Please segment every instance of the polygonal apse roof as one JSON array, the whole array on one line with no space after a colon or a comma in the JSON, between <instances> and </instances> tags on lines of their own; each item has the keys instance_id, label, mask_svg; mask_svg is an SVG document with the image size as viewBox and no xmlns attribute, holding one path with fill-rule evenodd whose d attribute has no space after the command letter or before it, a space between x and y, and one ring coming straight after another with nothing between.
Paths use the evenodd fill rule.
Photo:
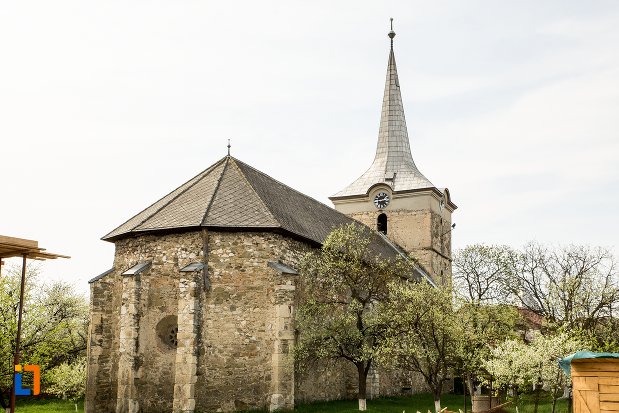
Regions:
<instances>
[{"instance_id":1,"label":"polygonal apse roof","mask_svg":"<svg viewBox=\"0 0 619 413\"><path fill-rule=\"evenodd\" d=\"M281 231L321 245L334 227L359 222L289 187L231 156L226 156L196 176L127 221L106 235L101 239L112 242L135 235L174 230L208 228L235 230L272 230ZM371 249L385 258L390 259L403 255L402 251L384 236L374 236ZM415 276L429 278L420 268Z\"/></svg>"},{"instance_id":2,"label":"polygonal apse roof","mask_svg":"<svg viewBox=\"0 0 619 413\"><path fill-rule=\"evenodd\" d=\"M231 156L226 156L202 172L106 235L101 239L112 241L131 235L154 231L199 227L239 229L280 229L314 242L322 243L333 227L355 221L333 209L289 187Z\"/></svg>"}]
</instances>

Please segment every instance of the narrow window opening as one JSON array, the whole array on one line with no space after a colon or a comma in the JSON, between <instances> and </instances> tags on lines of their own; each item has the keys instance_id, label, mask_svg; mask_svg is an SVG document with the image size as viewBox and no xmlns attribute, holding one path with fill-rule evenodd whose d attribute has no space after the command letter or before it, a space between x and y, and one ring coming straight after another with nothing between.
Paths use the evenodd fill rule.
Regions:
<instances>
[{"instance_id":1,"label":"narrow window opening","mask_svg":"<svg viewBox=\"0 0 619 413\"><path fill-rule=\"evenodd\" d=\"M378 216L377 221L377 231L384 233L386 236L387 232L387 218L386 214L382 213Z\"/></svg>"}]
</instances>

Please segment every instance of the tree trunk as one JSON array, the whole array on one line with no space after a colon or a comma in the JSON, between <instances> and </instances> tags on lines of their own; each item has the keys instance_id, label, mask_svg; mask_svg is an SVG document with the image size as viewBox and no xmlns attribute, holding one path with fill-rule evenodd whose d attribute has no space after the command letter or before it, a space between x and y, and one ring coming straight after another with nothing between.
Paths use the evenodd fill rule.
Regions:
<instances>
[{"instance_id":1,"label":"tree trunk","mask_svg":"<svg viewBox=\"0 0 619 413\"><path fill-rule=\"evenodd\" d=\"M467 391L468 393L467 385L468 379L465 373L463 376L463 384L464 390L463 388L464 398L464 405L463 407L464 413L467 413Z\"/></svg>"},{"instance_id":2,"label":"tree trunk","mask_svg":"<svg viewBox=\"0 0 619 413\"><path fill-rule=\"evenodd\" d=\"M534 409L533 413L538 413L538 408L540 397L540 391L542 386L539 382L535 387L534 407Z\"/></svg>"},{"instance_id":3,"label":"tree trunk","mask_svg":"<svg viewBox=\"0 0 619 413\"><path fill-rule=\"evenodd\" d=\"M514 397L514 401L515 409L516 413L519 413L519 409L518 405L519 399L518 394L518 390L517 386L515 386L513 387Z\"/></svg>"},{"instance_id":4,"label":"tree trunk","mask_svg":"<svg viewBox=\"0 0 619 413\"><path fill-rule=\"evenodd\" d=\"M561 385L557 385L557 386L552 388L552 413L555 413L556 405L557 400L560 394L561 389L562 391ZM559 369L557 376L558 381L559 381L561 372Z\"/></svg>"},{"instance_id":5,"label":"tree trunk","mask_svg":"<svg viewBox=\"0 0 619 413\"><path fill-rule=\"evenodd\" d=\"M366 411L366 398L367 376L367 370L364 365L366 363L357 363L358 377L358 393L359 411Z\"/></svg>"},{"instance_id":6,"label":"tree trunk","mask_svg":"<svg viewBox=\"0 0 619 413\"><path fill-rule=\"evenodd\" d=\"M441 403L440 401L441 389L442 391L441 387L434 389L433 394L435 409L435 413L439 413L441 410Z\"/></svg>"},{"instance_id":7,"label":"tree trunk","mask_svg":"<svg viewBox=\"0 0 619 413\"><path fill-rule=\"evenodd\" d=\"M468 388L469 394L472 397L474 394L475 393L474 384L473 380L472 375L467 375L466 382L466 387Z\"/></svg>"}]
</instances>

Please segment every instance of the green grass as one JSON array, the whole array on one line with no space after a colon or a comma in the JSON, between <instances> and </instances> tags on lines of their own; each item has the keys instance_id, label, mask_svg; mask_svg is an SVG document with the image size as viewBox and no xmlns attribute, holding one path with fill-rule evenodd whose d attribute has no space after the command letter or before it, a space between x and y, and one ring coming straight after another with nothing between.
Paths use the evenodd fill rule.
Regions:
<instances>
[{"instance_id":1,"label":"green grass","mask_svg":"<svg viewBox=\"0 0 619 413\"><path fill-rule=\"evenodd\" d=\"M533 395L521 395L518 406L520 413L532 413L534 410L534 400ZM552 413L552 400L550 396L546 394L541 395L537 413ZM557 400L555 411L555 413L568 413L568 401L564 399L565 400ZM509 413L515 413L515 407L513 403L505 409Z\"/></svg>"},{"instance_id":2,"label":"green grass","mask_svg":"<svg viewBox=\"0 0 619 413\"><path fill-rule=\"evenodd\" d=\"M407 413L414 413L418 411L425 413L429 410L434 412L434 404L433 397L429 394L420 394L409 397L403 397L383 398L367 401L367 412L372 413L401 413L404 411ZM344 401L323 402L301 405L297 406L294 411L301 413L351 413L358 412L358 400L346 400ZM450 410L457 411L463 408L463 396L446 394L441 397L441 407L446 407ZM469 411L470 413L470 399L469 402Z\"/></svg>"},{"instance_id":3,"label":"green grass","mask_svg":"<svg viewBox=\"0 0 619 413\"><path fill-rule=\"evenodd\" d=\"M75 413L75 406L72 401L50 398L33 398L35 397L26 399L18 398L16 402L16 413L71 413ZM78 403L78 412L83 413L84 411L83 400Z\"/></svg>"},{"instance_id":4,"label":"green grass","mask_svg":"<svg viewBox=\"0 0 619 413\"><path fill-rule=\"evenodd\" d=\"M367 401L367 413L414 413L418 411L425 413L429 410L433 412L434 408L433 397L428 394L421 394L408 397L383 398ZM74 404L70 401L46 398L17 399L16 413L71 413L75 412ZM320 402L309 404L298 405L293 412L301 413L358 413L358 400L344 400L342 401ZM456 412L463 407L463 396L446 394L441 397L441 406ZM526 395L520 398L519 413L533 413L533 395ZM545 395L540 401L538 413L551 413L551 399ZM558 400L556 413L567 413L567 400ZM515 408L512 404L505 410L509 413L515 413ZM78 412L83 413L83 402L78 402ZM470 399L468 399L468 412L470 412Z\"/></svg>"}]
</instances>

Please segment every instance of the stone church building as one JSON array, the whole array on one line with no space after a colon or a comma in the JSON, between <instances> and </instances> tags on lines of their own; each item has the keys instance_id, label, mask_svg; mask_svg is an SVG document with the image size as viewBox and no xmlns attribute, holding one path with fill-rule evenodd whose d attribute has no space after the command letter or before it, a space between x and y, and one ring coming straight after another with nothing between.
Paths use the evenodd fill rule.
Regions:
<instances>
[{"instance_id":1,"label":"stone church building","mask_svg":"<svg viewBox=\"0 0 619 413\"><path fill-rule=\"evenodd\" d=\"M393 48L392 33L376 155L371 167L354 182L330 198L336 209L318 202L229 155L221 159L103 237L116 245L113 267L90 281L91 290L86 409L90 413L229 411L263 408L293 408L294 402L354 397L357 376L333 364L316 374L295 374L288 352L295 340L294 316L297 263L306 250L318 248L333 228L356 220L379 232L374 248L387 258L408 253L420 260L416 275L434 284L451 278L451 215L455 208L447 189L436 188L418 169L412 159ZM399 393L403 385L371 374L370 395Z\"/></svg>"}]
</instances>

